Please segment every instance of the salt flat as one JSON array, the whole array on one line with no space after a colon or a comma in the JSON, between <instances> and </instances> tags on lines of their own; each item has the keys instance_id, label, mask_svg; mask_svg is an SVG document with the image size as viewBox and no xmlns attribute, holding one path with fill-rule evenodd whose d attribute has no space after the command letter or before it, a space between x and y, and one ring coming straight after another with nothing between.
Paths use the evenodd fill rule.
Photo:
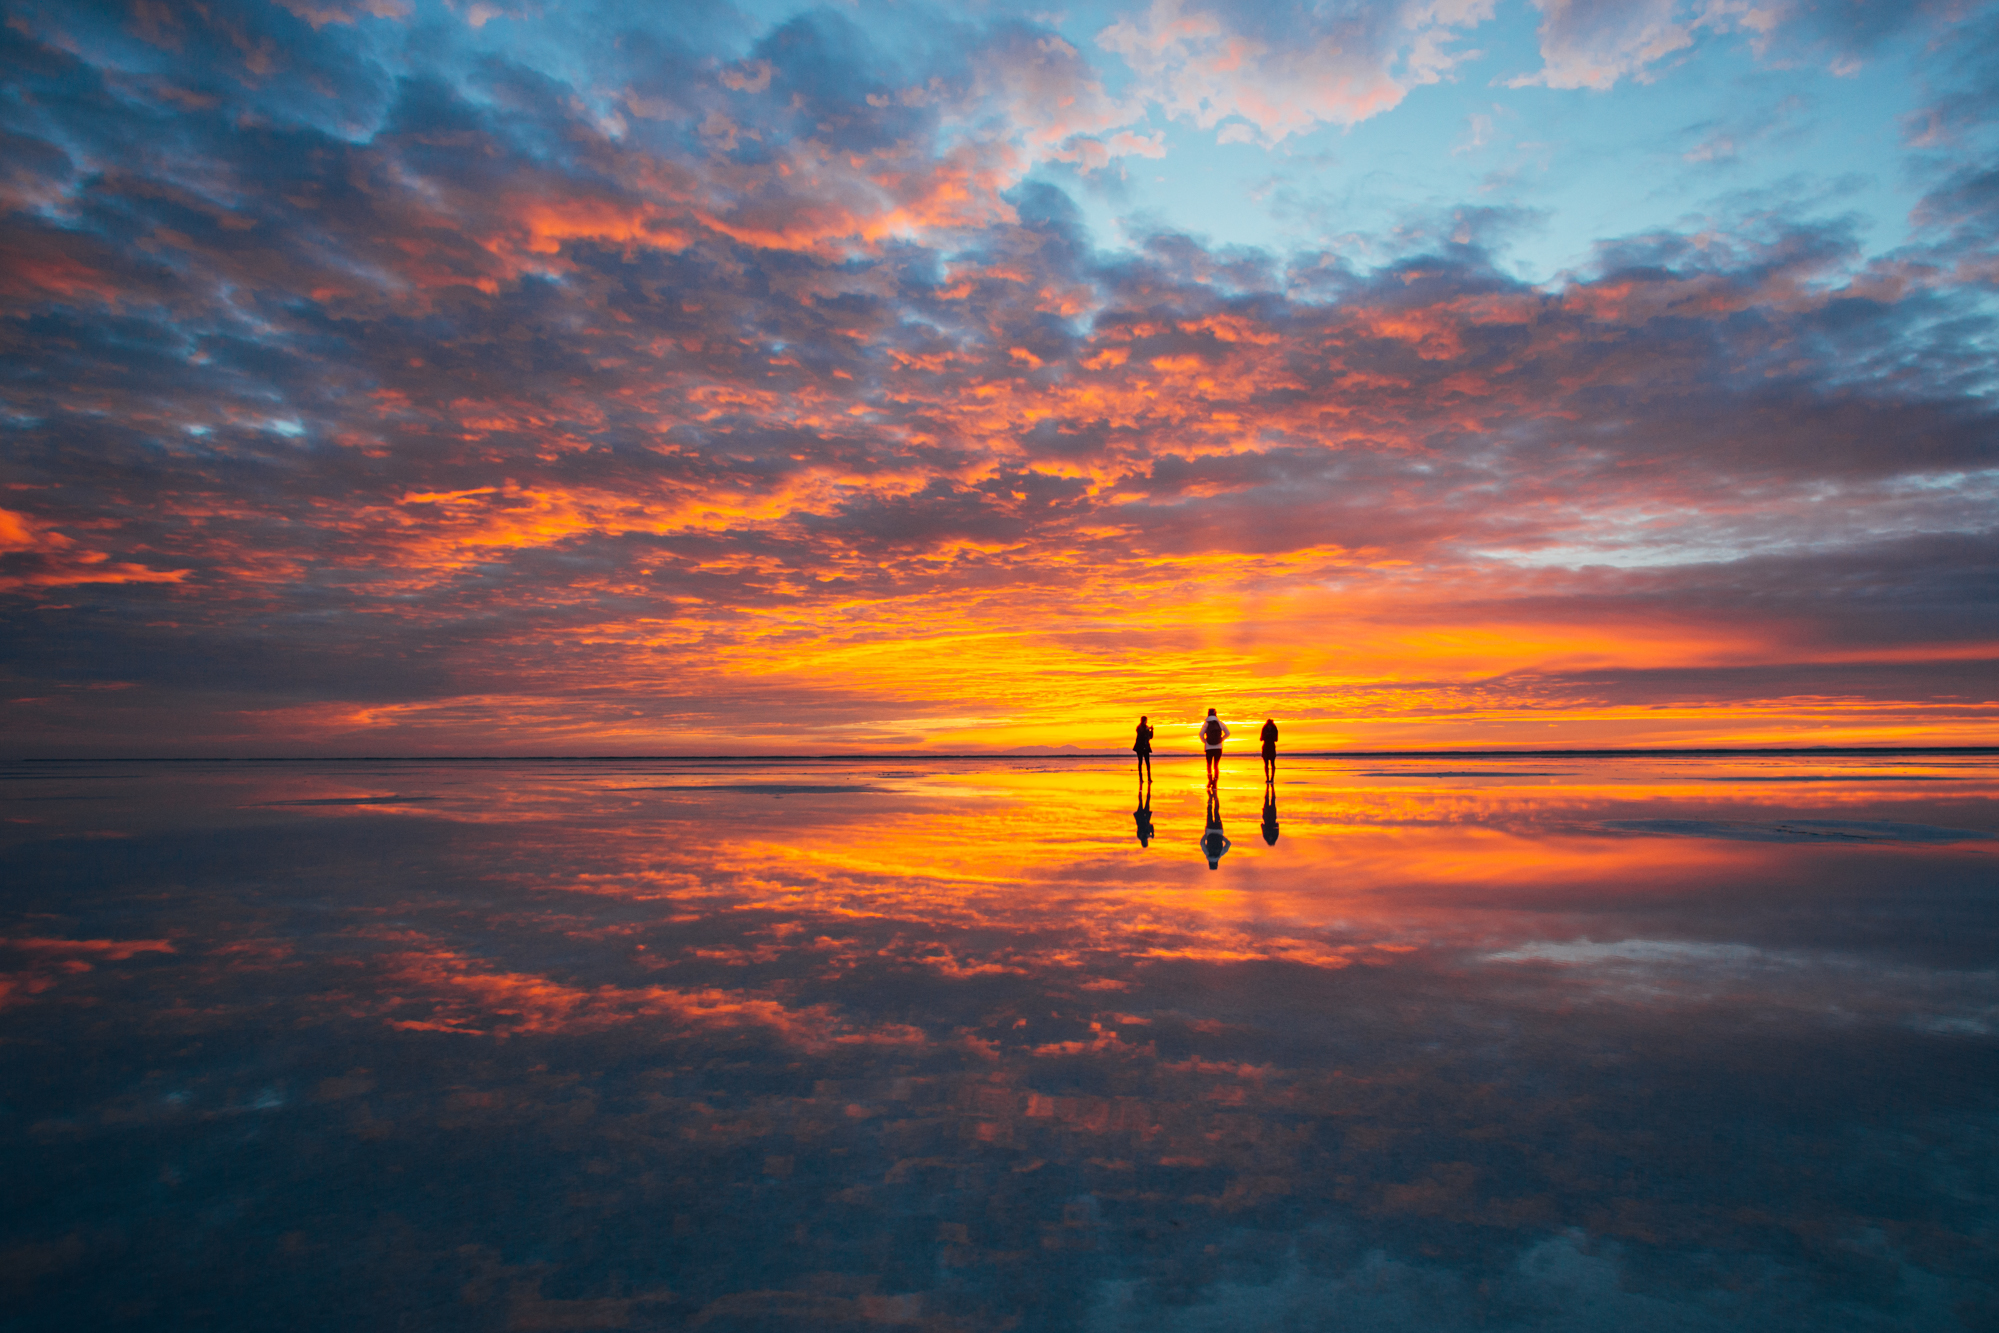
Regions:
<instances>
[{"instance_id":1,"label":"salt flat","mask_svg":"<svg viewBox=\"0 0 1999 1333\"><path fill-rule=\"evenodd\" d=\"M1332 1328L1954 1328L1994 1317L1999 1176L1999 756L1871 753L1859 756L1287 758L1266 790L1253 755L1229 758L1215 800L1228 850L1209 869L1200 763L1162 757L1148 813L1122 760L28 763L0 767L0 1102L11 1203L0 1223L14 1295L0 1328Z\"/></svg>"}]
</instances>

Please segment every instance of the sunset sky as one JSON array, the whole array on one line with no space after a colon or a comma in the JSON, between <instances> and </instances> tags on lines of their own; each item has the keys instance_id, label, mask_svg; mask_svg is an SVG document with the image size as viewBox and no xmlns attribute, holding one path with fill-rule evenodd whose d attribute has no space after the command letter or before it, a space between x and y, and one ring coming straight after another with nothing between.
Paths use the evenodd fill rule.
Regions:
<instances>
[{"instance_id":1,"label":"sunset sky","mask_svg":"<svg viewBox=\"0 0 1999 1333\"><path fill-rule=\"evenodd\" d=\"M18 755L800 754L1124 745L1140 712L1180 751L1207 705L1249 724L1276 714L1293 748L1999 743L1999 5L1838 0L1426 0L1316 4L640 4L26 0L8 7L0 95L0 425L0 698Z\"/></svg>"}]
</instances>

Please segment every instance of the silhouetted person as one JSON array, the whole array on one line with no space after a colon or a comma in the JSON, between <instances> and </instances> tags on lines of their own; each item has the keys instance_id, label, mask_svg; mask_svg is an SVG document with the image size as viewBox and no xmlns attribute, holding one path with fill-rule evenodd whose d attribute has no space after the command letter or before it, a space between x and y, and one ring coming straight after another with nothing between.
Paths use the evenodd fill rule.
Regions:
<instances>
[{"instance_id":1,"label":"silhouetted person","mask_svg":"<svg viewBox=\"0 0 1999 1333\"><path fill-rule=\"evenodd\" d=\"M1142 848L1148 846L1151 839L1156 835L1152 819L1148 795L1134 812L1137 838Z\"/></svg>"},{"instance_id":2,"label":"silhouetted person","mask_svg":"<svg viewBox=\"0 0 1999 1333\"><path fill-rule=\"evenodd\" d=\"M1274 787L1266 787L1262 816L1261 831L1266 844L1273 846L1277 843L1279 835L1278 817Z\"/></svg>"},{"instance_id":3,"label":"silhouetted person","mask_svg":"<svg viewBox=\"0 0 1999 1333\"><path fill-rule=\"evenodd\" d=\"M1217 716L1215 708L1210 707L1199 729L1199 735L1204 747L1207 779L1210 789L1218 782L1220 761L1223 743L1230 734L1228 726Z\"/></svg>"},{"instance_id":4,"label":"silhouetted person","mask_svg":"<svg viewBox=\"0 0 1999 1333\"><path fill-rule=\"evenodd\" d=\"M1279 730L1273 718L1267 718L1260 731L1261 753L1263 762L1264 778L1266 785L1274 783L1276 748L1279 734Z\"/></svg>"},{"instance_id":5,"label":"silhouetted person","mask_svg":"<svg viewBox=\"0 0 1999 1333\"><path fill-rule=\"evenodd\" d=\"M1156 729L1149 724L1148 718L1142 715L1136 728L1133 749L1138 757L1138 765L1141 784L1149 784L1151 780L1151 768L1152 740Z\"/></svg>"},{"instance_id":6,"label":"silhouetted person","mask_svg":"<svg viewBox=\"0 0 1999 1333\"><path fill-rule=\"evenodd\" d=\"M1220 858L1233 846L1224 833L1221 820L1218 791L1215 786L1210 785L1207 795L1205 828L1200 843L1201 852L1207 860L1211 870L1218 869Z\"/></svg>"}]
</instances>

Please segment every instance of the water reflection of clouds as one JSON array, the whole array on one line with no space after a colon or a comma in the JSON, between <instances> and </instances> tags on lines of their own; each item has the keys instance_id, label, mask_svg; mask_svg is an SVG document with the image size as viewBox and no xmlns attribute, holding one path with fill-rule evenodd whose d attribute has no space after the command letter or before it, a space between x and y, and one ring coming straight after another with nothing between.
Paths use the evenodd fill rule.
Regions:
<instances>
[{"instance_id":1,"label":"water reflection of clouds","mask_svg":"<svg viewBox=\"0 0 1999 1333\"><path fill-rule=\"evenodd\" d=\"M1477 956L1481 964L1547 965L1560 980L1550 999L1561 1005L1610 1002L1661 1008L1752 1003L1760 1022L1784 1018L1840 1024L1862 1021L1899 1023L1925 1032L1988 1036L1999 1030L1999 969L1895 966L1865 955L1688 940L1627 938L1613 941L1578 940L1526 942Z\"/></svg>"},{"instance_id":2,"label":"water reflection of clouds","mask_svg":"<svg viewBox=\"0 0 1999 1333\"><path fill-rule=\"evenodd\" d=\"M1379 1326L1949 1326L1949 1308L1994 1298L1982 1252L1993 1218L1994 942L1989 848L1917 834L1859 842L1688 836L1681 826L1992 830L1994 769L1958 768L1968 782L1790 794L1698 782L1698 765L1595 761L1550 786L1452 776L1443 786L1361 778L1348 764L1287 762L1281 840L1242 836L1214 872L1188 850L1206 824L1199 770L1162 761L1151 809L1159 841L1138 845L1127 772L1111 764L411 766L111 771L119 819L47 802L8 834L14 917L3 923L9 1082L36 1158L20 1170L53 1204L6 1243L41 1247L29 1310L104 1312L219 1280L169 1242L175 1219L218 1216L215 1244L271 1260L249 1283L266 1309L382 1310L334 1288L353 1263L388 1284L392 1249L414 1257L398 1291L429 1289L468 1326L742 1326L907 1318L937 1327L1278 1327L1331 1307ZM1256 818L1265 798L1249 766L1225 769L1217 797L1227 821ZM136 1152L158 1197L115 1182ZM384 807L385 791L438 799Z\"/></svg>"},{"instance_id":3,"label":"water reflection of clouds","mask_svg":"<svg viewBox=\"0 0 1999 1333\"><path fill-rule=\"evenodd\" d=\"M1604 828L1648 834L1739 839L1758 841L1817 842L1837 841L1869 843L1888 842L1954 843L1992 840L1994 833L1888 821L1868 821L1793 819L1777 823L1755 823L1709 820L1605 820Z\"/></svg>"}]
</instances>

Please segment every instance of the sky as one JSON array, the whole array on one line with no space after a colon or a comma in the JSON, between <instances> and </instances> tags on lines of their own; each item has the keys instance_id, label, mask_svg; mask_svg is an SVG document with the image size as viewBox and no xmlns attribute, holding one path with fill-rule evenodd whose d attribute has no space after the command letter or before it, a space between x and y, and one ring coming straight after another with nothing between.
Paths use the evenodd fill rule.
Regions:
<instances>
[{"instance_id":1,"label":"sky","mask_svg":"<svg viewBox=\"0 0 1999 1333\"><path fill-rule=\"evenodd\" d=\"M0 691L20 755L800 754L1124 745L1141 713L1179 750L1207 705L1239 724L1277 716L1289 748L1999 744L1999 448L1999 6L1631 0L1087 6L472 4L350 0L10 4L0 89L0 428Z\"/></svg>"}]
</instances>

